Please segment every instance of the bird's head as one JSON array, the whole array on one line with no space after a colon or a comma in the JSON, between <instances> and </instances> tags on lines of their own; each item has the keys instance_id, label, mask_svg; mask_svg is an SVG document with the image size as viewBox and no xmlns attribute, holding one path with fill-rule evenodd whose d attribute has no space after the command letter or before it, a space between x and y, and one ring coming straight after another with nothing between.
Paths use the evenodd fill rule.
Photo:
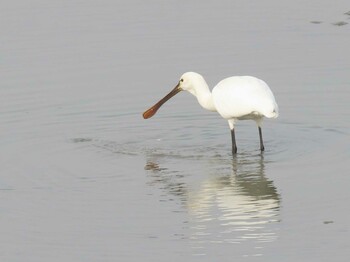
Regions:
<instances>
[{"instance_id":1,"label":"bird's head","mask_svg":"<svg viewBox=\"0 0 350 262\"><path fill-rule=\"evenodd\" d=\"M153 116L162 105L172 97L181 91L187 91L196 96L196 92L195 88L197 84L200 80L205 82L203 78L200 74L193 72L188 72L183 74L175 87L175 88L157 103L143 113L143 118L147 119Z\"/></svg>"},{"instance_id":2,"label":"bird's head","mask_svg":"<svg viewBox=\"0 0 350 262\"><path fill-rule=\"evenodd\" d=\"M193 72L185 72L181 77L178 83L178 88L180 88L182 90L187 91L196 96L196 88L197 88L202 85L201 84L201 83L206 81L204 79L200 74Z\"/></svg>"}]
</instances>

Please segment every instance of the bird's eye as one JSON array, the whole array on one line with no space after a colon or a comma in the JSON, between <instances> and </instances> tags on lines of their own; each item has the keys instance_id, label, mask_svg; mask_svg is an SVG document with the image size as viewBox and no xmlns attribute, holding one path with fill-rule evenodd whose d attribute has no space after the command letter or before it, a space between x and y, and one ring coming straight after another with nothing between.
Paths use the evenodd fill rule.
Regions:
<instances>
[{"instance_id":1,"label":"bird's eye","mask_svg":"<svg viewBox=\"0 0 350 262\"><path fill-rule=\"evenodd\" d=\"M180 82L183 82L185 80L181 79Z\"/></svg>"}]
</instances>

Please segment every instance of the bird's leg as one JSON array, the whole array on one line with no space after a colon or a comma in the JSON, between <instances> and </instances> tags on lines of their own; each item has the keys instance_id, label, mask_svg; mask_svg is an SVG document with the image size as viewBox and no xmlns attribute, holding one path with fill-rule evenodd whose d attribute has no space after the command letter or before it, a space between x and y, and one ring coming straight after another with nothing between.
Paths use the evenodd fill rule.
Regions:
<instances>
[{"instance_id":1,"label":"bird's leg","mask_svg":"<svg viewBox=\"0 0 350 262\"><path fill-rule=\"evenodd\" d=\"M235 154L237 153L237 149L235 137L235 131L233 127L231 130L232 146L232 153Z\"/></svg>"},{"instance_id":2,"label":"bird's leg","mask_svg":"<svg viewBox=\"0 0 350 262\"><path fill-rule=\"evenodd\" d=\"M260 145L260 150L263 151L264 151L264 147L262 135L262 130L260 126L258 126L259 131Z\"/></svg>"}]
</instances>

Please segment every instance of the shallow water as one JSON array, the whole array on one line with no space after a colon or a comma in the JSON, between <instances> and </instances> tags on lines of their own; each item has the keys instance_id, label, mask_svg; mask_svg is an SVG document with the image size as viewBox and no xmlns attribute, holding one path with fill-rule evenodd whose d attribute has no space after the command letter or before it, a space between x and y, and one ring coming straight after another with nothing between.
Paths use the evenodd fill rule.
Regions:
<instances>
[{"instance_id":1,"label":"shallow water","mask_svg":"<svg viewBox=\"0 0 350 262\"><path fill-rule=\"evenodd\" d=\"M0 214L0 261L220 261L345 261L350 254L349 168L347 162L350 156L349 139L350 31L348 1L293 1L288 3L275 1L222 1L218 3L192 1L184 3L159 1L118 3L110 1L37 1L5 1L0 26L2 38L0 63L2 70L0 127L2 136L0 154ZM258 130L253 122L244 121L238 122L236 134L239 154L232 158L229 125L216 114L204 111L190 94L180 93L161 108L155 117L146 121L142 119L142 112L171 90L182 73L191 70L203 74L211 87L229 75L253 75L265 80L273 91L280 108L280 118L265 121L263 131L266 150L262 156L259 151Z\"/></svg>"}]
</instances>

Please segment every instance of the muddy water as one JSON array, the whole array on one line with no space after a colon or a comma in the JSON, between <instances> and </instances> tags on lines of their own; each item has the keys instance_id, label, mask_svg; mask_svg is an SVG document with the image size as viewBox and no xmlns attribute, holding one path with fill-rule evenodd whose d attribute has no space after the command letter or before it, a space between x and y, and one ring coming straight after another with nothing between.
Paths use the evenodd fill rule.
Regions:
<instances>
[{"instance_id":1,"label":"muddy water","mask_svg":"<svg viewBox=\"0 0 350 262\"><path fill-rule=\"evenodd\" d=\"M117 3L113 1L38 1L24 2L5 1L0 26L2 38L1 46L0 151L0 210L1 214L0 257L2 261L163 261L345 261L350 254L349 168L347 162L350 156L349 143L350 28L347 1L293 1L288 3L275 1L224 1L217 3L194 1L183 3L161 1ZM174 87L181 73L190 70L203 74L210 86L230 75L253 75L265 80L274 92L280 108L280 118L265 121L263 131L266 151L262 156L259 151L258 130L253 122L238 122L236 134L238 153L234 158L230 152L230 136L227 123L214 113L204 111L190 94L180 93L160 109L155 117L146 121L142 119L141 113Z\"/></svg>"}]
</instances>

